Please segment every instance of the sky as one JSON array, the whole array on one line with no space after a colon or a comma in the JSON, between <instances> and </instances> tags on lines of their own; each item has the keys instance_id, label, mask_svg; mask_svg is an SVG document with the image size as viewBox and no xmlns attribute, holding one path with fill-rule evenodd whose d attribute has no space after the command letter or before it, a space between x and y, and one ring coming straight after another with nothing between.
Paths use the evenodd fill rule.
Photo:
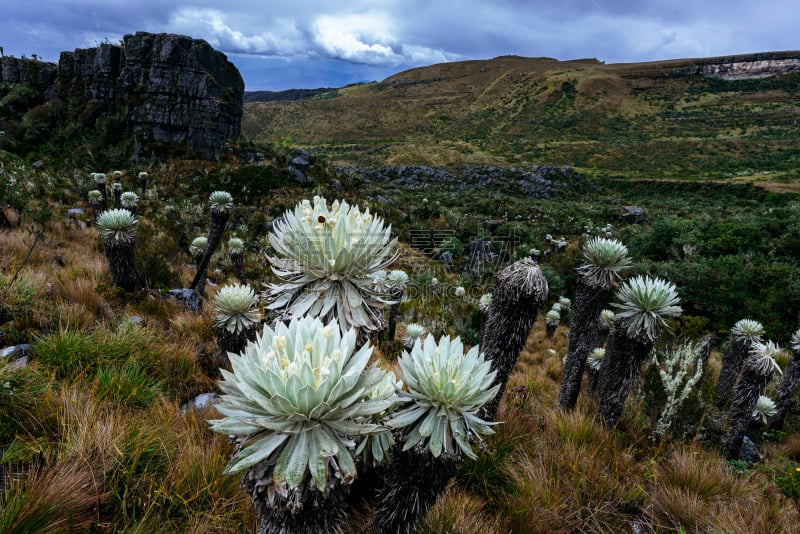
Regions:
<instances>
[{"instance_id":1,"label":"sky","mask_svg":"<svg viewBox=\"0 0 800 534\"><path fill-rule=\"evenodd\" d=\"M339 87L352 83L375 81L414 67L454 61L512 55L568 60L593 57L611 64L800 49L800 0L525 0L258 0L0 0L0 45L6 55L36 57L48 61L57 61L61 51L93 47L106 42L119 43L124 35L139 31L176 33L206 40L236 65L244 78L247 91L299 88Z\"/></svg>"}]
</instances>

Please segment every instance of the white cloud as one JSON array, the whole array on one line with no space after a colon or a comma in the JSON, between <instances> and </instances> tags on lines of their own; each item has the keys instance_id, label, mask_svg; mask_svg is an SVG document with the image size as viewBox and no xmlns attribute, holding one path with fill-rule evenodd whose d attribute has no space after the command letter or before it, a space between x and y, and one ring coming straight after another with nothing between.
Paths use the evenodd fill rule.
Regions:
<instances>
[{"instance_id":1,"label":"white cloud","mask_svg":"<svg viewBox=\"0 0 800 534\"><path fill-rule=\"evenodd\" d=\"M311 25L312 39L326 55L360 63L374 64L401 63L403 59L397 41L391 33L391 22L387 15L374 12L368 13L340 15L319 15Z\"/></svg>"},{"instance_id":2,"label":"white cloud","mask_svg":"<svg viewBox=\"0 0 800 534\"><path fill-rule=\"evenodd\" d=\"M293 21L286 19L272 20L273 24L269 31L247 34L242 31L235 29L226 21L225 14L219 11L211 9L199 9L186 7L179 9L171 15L168 25L171 31L204 38L213 46L227 51L279 56L303 56L306 52L304 44L305 39Z\"/></svg>"}]
</instances>

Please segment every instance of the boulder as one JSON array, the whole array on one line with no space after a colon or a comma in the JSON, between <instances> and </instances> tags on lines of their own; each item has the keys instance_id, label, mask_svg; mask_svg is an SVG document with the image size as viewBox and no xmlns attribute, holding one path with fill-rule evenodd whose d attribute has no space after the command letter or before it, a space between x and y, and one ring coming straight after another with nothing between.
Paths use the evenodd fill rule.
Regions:
<instances>
[{"instance_id":1,"label":"boulder","mask_svg":"<svg viewBox=\"0 0 800 534\"><path fill-rule=\"evenodd\" d=\"M192 289L176 288L168 291L168 296L174 299L186 310L196 312L202 308L203 299L201 295Z\"/></svg>"},{"instance_id":2,"label":"boulder","mask_svg":"<svg viewBox=\"0 0 800 534\"><path fill-rule=\"evenodd\" d=\"M211 406L218 404L221 400L218 394L214 393L202 393L182 406L181 409L184 413L192 410L201 411Z\"/></svg>"},{"instance_id":3,"label":"boulder","mask_svg":"<svg viewBox=\"0 0 800 534\"><path fill-rule=\"evenodd\" d=\"M623 206L623 212L622 217L626 222L634 224L641 224L645 222L646 218L646 211L642 208L638 206Z\"/></svg>"}]
</instances>

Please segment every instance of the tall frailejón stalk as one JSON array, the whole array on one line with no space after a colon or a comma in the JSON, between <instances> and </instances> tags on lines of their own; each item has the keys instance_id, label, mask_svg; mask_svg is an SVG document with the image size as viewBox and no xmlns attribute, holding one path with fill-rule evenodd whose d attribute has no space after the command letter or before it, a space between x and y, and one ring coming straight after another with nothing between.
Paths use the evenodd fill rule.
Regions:
<instances>
[{"instance_id":1,"label":"tall frailej\u00f3n stalk","mask_svg":"<svg viewBox=\"0 0 800 534\"><path fill-rule=\"evenodd\" d=\"M233 199L231 195L224 191L214 191L209 198L209 202L211 218L211 224L208 236L208 243L205 249L202 257L197 267L197 271L189 289L198 291L202 297L204 292L198 290L199 282L204 278L210 259L220 242L229 218L233 205Z\"/></svg>"},{"instance_id":2,"label":"tall frailej\u00f3n stalk","mask_svg":"<svg viewBox=\"0 0 800 534\"><path fill-rule=\"evenodd\" d=\"M388 313L386 339L391 340L395 339L397 321L399 314L399 310L403 297L404 292L409 279L409 275L402 270L393 270L387 276L387 289L389 293L389 298L391 302L389 306Z\"/></svg>"},{"instance_id":3,"label":"tall frailej\u00f3n stalk","mask_svg":"<svg viewBox=\"0 0 800 534\"><path fill-rule=\"evenodd\" d=\"M196 267L200 264L205 250L208 244L208 239L204 236L198 236L190 243L189 250ZM205 290L206 274L204 269L200 278L197 283L196 290L198 294L205 294Z\"/></svg>"},{"instance_id":4,"label":"tall frailej\u00f3n stalk","mask_svg":"<svg viewBox=\"0 0 800 534\"><path fill-rule=\"evenodd\" d=\"M782 430L786 417L796 403L796 394L800 385L800 328L792 336L791 341L792 357L783 374L783 376L775 398L775 405L776 413L770 419L769 424L772 429Z\"/></svg>"},{"instance_id":5,"label":"tall frailej\u00f3n stalk","mask_svg":"<svg viewBox=\"0 0 800 534\"><path fill-rule=\"evenodd\" d=\"M128 291L133 290L136 284L136 279L134 250L137 220L131 212L125 209L113 209L102 212L96 219L96 223L108 262L113 281L115 285Z\"/></svg>"},{"instance_id":6,"label":"tall frailej\u00f3n stalk","mask_svg":"<svg viewBox=\"0 0 800 534\"><path fill-rule=\"evenodd\" d=\"M246 275L244 263L244 244L243 240L237 237L231 237L228 242L228 250L232 266L233 272L242 284L246 284Z\"/></svg>"},{"instance_id":7,"label":"tall frailej\u00f3n stalk","mask_svg":"<svg viewBox=\"0 0 800 534\"><path fill-rule=\"evenodd\" d=\"M750 353L744 363L741 376L737 382L729 413L729 432L725 446L726 460L737 460L742 446L742 442L753 418L757 402L775 373L781 372L774 358L782 350L772 341L763 342L754 342L751 348Z\"/></svg>"},{"instance_id":8,"label":"tall frailej\u00f3n stalk","mask_svg":"<svg viewBox=\"0 0 800 534\"><path fill-rule=\"evenodd\" d=\"M138 173L139 184L140 186L141 195L143 198L146 194L147 182L148 176L148 172L142 171Z\"/></svg>"},{"instance_id":9,"label":"tall frailej\u00f3n stalk","mask_svg":"<svg viewBox=\"0 0 800 534\"><path fill-rule=\"evenodd\" d=\"M399 394L404 405L386 424L398 428L398 443L383 474L383 484L379 490L373 521L375 531L387 534L412 534L416 526L434 504L438 496L446 487L464 456L476 458L469 441L480 441L483 435L492 433L491 424L478 417L478 410L498 394L500 386L495 383L495 374L476 346L464 354L461 339L444 336L437 342L429 335L422 344L418 339L410 352L404 352L399 362L399 378L408 388Z\"/></svg>"},{"instance_id":10,"label":"tall frailej\u00f3n stalk","mask_svg":"<svg viewBox=\"0 0 800 534\"><path fill-rule=\"evenodd\" d=\"M569 339L569 346L558 396L560 406L564 409L570 410L574 408L579 394L586 361L590 352L602 345L602 340L607 330L601 318L601 312L611 300L613 289L620 277L622 272L630 266L630 260L627 248L616 240L597 237L588 241L582 250L583 263L577 270L579 274L578 278Z\"/></svg>"},{"instance_id":11,"label":"tall frailej\u00f3n stalk","mask_svg":"<svg viewBox=\"0 0 800 534\"><path fill-rule=\"evenodd\" d=\"M500 387L498 395L485 405L480 416L488 420L494 420L507 382L519 355L524 346L540 308L547 301L548 291L548 283L538 265L530 257L516 262L505 268L498 275L487 317L483 339L483 349L486 359L492 362L492 370L497 372L496 382Z\"/></svg>"},{"instance_id":12,"label":"tall frailej\u00f3n stalk","mask_svg":"<svg viewBox=\"0 0 800 534\"><path fill-rule=\"evenodd\" d=\"M613 304L618 310L613 331L609 338L604 359L598 377L598 418L605 426L614 426L621 415L629 393L639 376L642 365L660 335L667 326L666 319L679 316L682 311L679 305L680 300L674 285L662 279L637 276L621 285L616 294L617 302Z\"/></svg>"},{"instance_id":13,"label":"tall frailej\u00f3n stalk","mask_svg":"<svg viewBox=\"0 0 800 534\"><path fill-rule=\"evenodd\" d=\"M246 285L235 284L223 287L215 294L214 311L214 325L217 330L217 336L220 365L226 363L228 353L239 353L245 348L246 344L253 336L254 330L261 318L256 306L257 300L254 290Z\"/></svg>"},{"instance_id":14,"label":"tall frailej\u00f3n stalk","mask_svg":"<svg viewBox=\"0 0 800 534\"><path fill-rule=\"evenodd\" d=\"M107 177L106 173L91 173L90 177L94 180L95 190L99 191L101 195L99 203L99 211L102 212L108 210L108 200Z\"/></svg>"},{"instance_id":15,"label":"tall frailej\u00f3n stalk","mask_svg":"<svg viewBox=\"0 0 800 534\"><path fill-rule=\"evenodd\" d=\"M754 343L761 342L764 331L763 325L756 321L748 319L742 319L735 324L731 331L729 348L723 356L721 368L715 390L715 405L722 410L728 403L730 396L733 391L742 368L742 364L748 356Z\"/></svg>"}]
</instances>

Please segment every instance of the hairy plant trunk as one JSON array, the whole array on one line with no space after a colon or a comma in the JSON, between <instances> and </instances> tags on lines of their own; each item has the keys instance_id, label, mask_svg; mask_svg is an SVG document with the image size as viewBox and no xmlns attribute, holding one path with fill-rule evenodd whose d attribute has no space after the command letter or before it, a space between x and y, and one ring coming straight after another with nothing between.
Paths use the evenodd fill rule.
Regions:
<instances>
[{"instance_id":1,"label":"hairy plant trunk","mask_svg":"<svg viewBox=\"0 0 800 534\"><path fill-rule=\"evenodd\" d=\"M792 359L784 370L782 379L775 398L776 414L769 420L770 428L774 430L782 430L786 417L796 403L796 395L797 391L800 386L800 351L794 351Z\"/></svg>"},{"instance_id":2,"label":"hairy plant trunk","mask_svg":"<svg viewBox=\"0 0 800 534\"><path fill-rule=\"evenodd\" d=\"M558 325L554 324L547 324L545 325L546 329L546 337L549 338L553 337Z\"/></svg>"},{"instance_id":3,"label":"hairy plant trunk","mask_svg":"<svg viewBox=\"0 0 800 534\"><path fill-rule=\"evenodd\" d=\"M231 258L232 268L235 275L239 280L241 284L247 284L244 263L244 258L243 254L239 253L231 253L230 258Z\"/></svg>"},{"instance_id":4,"label":"hairy plant trunk","mask_svg":"<svg viewBox=\"0 0 800 534\"><path fill-rule=\"evenodd\" d=\"M394 340L396 332L396 326L399 315L399 309L403 294L403 289L395 289L391 291L391 300L396 302L389 306L388 313L388 323L386 335L386 339L390 340Z\"/></svg>"},{"instance_id":5,"label":"hairy plant trunk","mask_svg":"<svg viewBox=\"0 0 800 534\"><path fill-rule=\"evenodd\" d=\"M240 354L246 346L248 341L255 339L257 328L250 328L236 333L231 332L224 328L217 328L217 338L219 367L230 369L228 353Z\"/></svg>"},{"instance_id":6,"label":"hairy plant trunk","mask_svg":"<svg viewBox=\"0 0 800 534\"><path fill-rule=\"evenodd\" d=\"M212 212L211 219L211 225L207 239L207 244L202 257L197 267L197 271L189 288L199 292L201 296L205 296L204 291L204 287L198 289L200 281L205 279L207 267L213 254L220 243L223 234L229 217L229 213L226 209L216 213Z\"/></svg>"},{"instance_id":7,"label":"hairy plant trunk","mask_svg":"<svg viewBox=\"0 0 800 534\"><path fill-rule=\"evenodd\" d=\"M752 419L758 398L763 392L772 377L772 373L764 375L757 372L747 366L745 366L735 390L729 413L729 433L725 444L727 460L737 460L742 446L742 441L747 432Z\"/></svg>"},{"instance_id":8,"label":"hairy plant trunk","mask_svg":"<svg viewBox=\"0 0 800 534\"><path fill-rule=\"evenodd\" d=\"M147 178L139 178L141 194L142 198L144 198L146 194L147 180Z\"/></svg>"},{"instance_id":9,"label":"hairy plant trunk","mask_svg":"<svg viewBox=\"0 0 800 534\"><path fill-rule=\"evenodd\" d=\"M259 471L263 468L257 466L246 472L240 484L251 495L259 518L259 534L315 534L326 533L337 534L343 532L343 527L348 515L348 507L345 502L349 487L338 484L325 495L315 489L306 489L302 506L299 510L291 496L287 498L274 494L271 501L264 486L259 484L264 475Z\"/></svg>"},{"instance_id":10,"label":"hairy plant trunk","mask_svg":"<svg viewBox=\"0 0 800 534\"><path fill-rule=\"evenodd\" d=\"M587 373L587 392L592 398L597 398L598 380L599 375L599 371L589 366Z\"/></svg>"},{"instance_id":11,"label":"hairy plant trunk","mask_svg":"<svg viewBox=\"0 0 800 534\"><path fill-rule=\"evenodd\" d=\"M98 181L95 184L96 189L101 192L101 197L99 201L100 213L107 210L108 206L107 196L108 198L107 188L105 182Z\"/></svg>"},{"instance_id":12,"label":"hairy plant trunk","mask_svg":"<svg viewBox=\"0 0 800 534\"><path fill-rule=\"evenodd\" d=\"M204 269L198 281L196 290L198 294L202 296L205 295L206 273ZM193 256L194 261L196 266L200 266L199 265L202 260L203 254L202 250L200 253Z\"/></svg>"},{"instance_id":13,"label":"hairy plant trunk","mask_svg":"<svg viewBox=\"0 0 800 534\"><path fill-rule=\"evenodd\" d=\"M105 253L108 261L113 283L117 286L127 291L132 291L136 285L135 259L134 256L134 242L127 244L118 244L114 247L105 246Z\"/></svg>"},{"instance_id":14,"label":"hairy plant trunk","mask_svg":"<svg viewBox=\"0 0 800 534\"><path fill-rule=\"evenodd\" d=\"M604 333L600 323L600 311L607 306L612 297L611 288L590 286L582 276L578 281L577 285L569 339L569 345L558 396L558 400L562 409L571 410L575 407L580 391L581 382L588 355L591 351L600 346Z\"/></svg>"},{"instance_id":15,"label":"hairy plant trunk","mask_svg":"<svg viewBox=\"0 0 800 534\"><path fill-rule=\"evenodd\" d=\"M487 420L494 420L509 377L528 337L541 305L546 301L548 293L547 281L536 263L530 257L516 262L502 270L497 277L497 283L493 291L492 303L488 312L483 342L484 357L491 362L492 370L497 371L495 383L501 385L498 394L481 409L480 416Z\"/></svg>"},{"instance_id":16,"label":"hairy plant trunk","mask_svg":"<svg viewBox=\"0 0 800 534\"><path fill-rule=\"evenodd\" d=\"M598 379L598 420L608 427L614 426L622 414L625 403L633 386L639 377L642 365L653 347L653 342L645 342L626 336L620 329L613 332L608 341L605 355L600 368Z\"/></svg>"},{"instance_id":17,"label":"hairy plant trunk","mask_svg":"<svg viewBox=\"0 0 800 534\"><path fill-rule=\"evenodd\" d=\"M724 409L735 386L741 370L743 363L749 354L751 343L747 340L741 340L733 339L722 360L722 366L715 389L716 398L714 402L718 408Z\"/></svg>"},{"instance_id":18,"label":"hairy plant trunk","mask_svg":"<svg viewBox=\"0 0 800 534\"><path fill-rule=\"evenodd\" d=\"M418 522L423 519L429 510L435 503L438 496L446 487L450 479L454 476L457 466L456 458L442 456L435 458L426 450L419 452L414 449L400 452L401 444L397 443L389 464L385 471L383 484L379 491L372 522L376 532L383 534L412 534Z\"/></svg>"},{"instance_id":19,"label":"hairy plant trunk","mask_svg":"<svg viewBox=\"0 0 800 534\"><path fill-rule=\"evenodd\" d=\"M487 312L480 310L479 313L480 324L479 339L479 346L483 348L484 342L484 336L486 324L487 316Z\"/></svg>"}]
</instances>

